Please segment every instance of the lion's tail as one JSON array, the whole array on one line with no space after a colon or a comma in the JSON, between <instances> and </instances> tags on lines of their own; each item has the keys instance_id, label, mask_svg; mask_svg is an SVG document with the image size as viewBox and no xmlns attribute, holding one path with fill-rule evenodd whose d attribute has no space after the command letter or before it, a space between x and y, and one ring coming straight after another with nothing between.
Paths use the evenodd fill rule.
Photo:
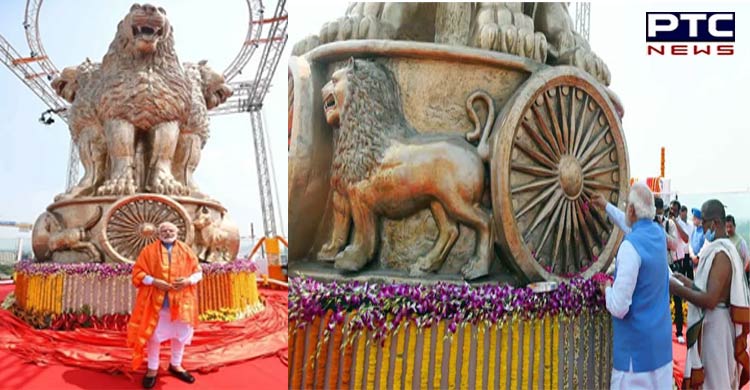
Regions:
<instances>
[{"instance_id":1,"label":"lion's tail","mask_svg":"<svg viewBox=\"0 0 750 390\"><path fill-rule=\"evenodd\" d=\"M486 92L482 90L477 90L467 98L466 105L467 114L475 127L474 130L466 134L466 138L471 142L479 141L477 148L478 153L484 162L489 161L489 146L487 141L491 130L493 126L495 117L495 108L493 98ZM473 105L476 100L484 101L488 109L487 119L483 130L477 113Z\"/></svg>"}]
</instances>

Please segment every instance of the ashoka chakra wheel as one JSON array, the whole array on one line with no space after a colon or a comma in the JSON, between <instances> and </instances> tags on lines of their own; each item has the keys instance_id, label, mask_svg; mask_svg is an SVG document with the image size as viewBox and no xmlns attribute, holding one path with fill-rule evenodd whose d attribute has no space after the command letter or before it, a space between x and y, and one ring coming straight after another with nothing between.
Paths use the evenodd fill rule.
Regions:
<instances>
[{"instance_id":1,"label":"ashoka chakra wheel","mask_svg":"<svg viewBox=\"0 0 750 390\"><path fill-rule=\"evenodd\" d=\"M164 196L148 194L137 194L119 200L110 208L104 219L101 248L111 257L121 262L134 263L142 248L158 239L157 228L161 222L173 222L179 229L178 239L189 244L192 243L194 231L191 220L184 208L173 200Z\"/></svg>"},{"instance_id":2,"label":"ashoka chakra wheel","mask_svg":"<svg viewBox=\"0 0 750 390\"><path fill-rule=\"evenodd\" d=\"M591 196L598 191L616 205L625 196L628 186L628 169L627 150L619 119L604 90L587 74L573 67L552 67L534 74L513 95L495 123L491 174L492 198L497 240L505 253L529 280L561 280L577 275L587 278L609 266L623 235L604 214L590 204Z\"/></svg>"}]
</instances>

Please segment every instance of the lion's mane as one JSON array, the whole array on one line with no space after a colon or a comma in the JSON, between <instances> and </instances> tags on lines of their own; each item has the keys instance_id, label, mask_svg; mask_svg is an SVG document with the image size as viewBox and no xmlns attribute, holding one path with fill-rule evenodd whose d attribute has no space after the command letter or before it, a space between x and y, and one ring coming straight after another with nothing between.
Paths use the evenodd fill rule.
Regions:
<instances>
[{"instance_id":1,"label":"lion's mane","mask_svg":"<svg viewBox=\"0 0 750 390\"><path fill-rule=\"evenodd\" d=\"M149 55L140 54L134 48L134 39L129 33L132 17L132 11L119 23L116 35L103 59L98 87L99 105L99 115L102 120L120 119L133 123L137 128L148 129L157 124L175 120L184 120L191 106L191 88L190 83L177 57L174 47L174 35L171 26L160 40L154 53Z\"/></svg>"},{"instance_id":2,"label":"lion's mane","mask_svg":"<svg viewBox=\"0 0 750 390\"><path fill-rule=\"evenodd\" d=\"M403 112L399 89L394 77L383 65L368 60L356 60L347 67L346 76L347 85L345 101L340 109L340 127L335 131L334 158L332 168L332 183L335 188L339 189L368 178L374 169L381 164L383 155L391 140L407 138L416 134L416 130L407 122Z\"/></svg>"}]
</instances>

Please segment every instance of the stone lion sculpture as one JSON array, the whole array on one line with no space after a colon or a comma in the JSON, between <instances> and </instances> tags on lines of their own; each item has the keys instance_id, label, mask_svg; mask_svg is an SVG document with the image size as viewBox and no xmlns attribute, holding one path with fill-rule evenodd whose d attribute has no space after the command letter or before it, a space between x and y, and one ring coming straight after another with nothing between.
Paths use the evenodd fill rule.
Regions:
<instances>
[{"instance_id":1,"label":"stone lion sculpture","mask_svg":"<svg viewBox=\"0 0 750 390\"><path fill-rule=\"evenodd\" d=\"M111 173L97 192L103 195L121 195L135 193L139 184L136 180L136 146L133 140L143 145L143 155L149 155L148 161L143 162L145 170L138 178L144 180L146 191L170 195L187 194L186 188L172 176L172 162L179 131L179 123L189 115L191 104L191 85L175 53L173 31L163 8L145 5L134 4L127 15L118 25L116 36L103 59L97 85L97 109L104 128Z\"/></svg>"},{"instance_id":2,"label":"stone lion sculpture","mask_svg":"<svg viewBox=\"0 0 750 390\"><path fill-rule=\"evenodd\" d=\"M184 64L185 71L191 83L191 109L187 120L180 124L180 134L178 138L172 169L173 176L181 183L187 187L191 195L195 197L205 197L199 190L193 179L193 174L199 163L202 148L204 147L209 136L209 127L208 110L216 107L227 100L233 93L232 89L225 83L224 77L207 66L207 61L201 61L197 64L189 63Z\"/></svg>"},{"instance_id":3,"label":"stone lion sculpture","mask_svg":"<svg viewBox=\"0 0 750 390\"><path fill-rule=\"evenodd\" d=\"M480 207L484 186L484 163L488 157L487 138L494 120L494 103L488 94L478 90L467 99L467 112L477 128L466 137L474 141L481 138L478 148L456 135L421 135L407 122L402 109L398 86L392 74L380 64L368 61L351 59L346 67L336 71L322 90L326 121L336 130L331 178L333 194L334 224L330 238L318 254L318 260L335 261L335 268L350 271L361 270L375 254L378 239L377 220L381 216L393 219L404 218L426 208L430 209L440 232L433 248L418 259L411 269L413 273L435 271L440 267L459 237L458 223L466 224L477 232L477 242L474 256L462 267L461 272L466 279L474 279L488 274L492 255L492 234L489 214ZM476 100L483 100L488 106L488 117L483 131L473 105ZM352 241L343 249L349 236L351 218L354 231Z\"/></svg>"},{"instance_id":4,"label":"stone lion sculpture","mask_svg":"<svg viewBox=\"0 0 750 390\"><path fill-rule=\"evenodd\" d=\"M65 68L51 84L56 92L71 103L69 122L72 138L77 145L85 174L79 184L57 199L89 195L120 195L143 191L172 195L190 195L202 197L192 177L209 134L208 111L227 100L233 94L222 75L214 71L203 60L197 64L187 63L181 66L174 50L173 32L163 9L147 5L134 4L129 13L118 25L117 34L101 64L87 61L76 67Z\"/></svg>"},{"instance_id":5,"label":"stone lion sculpture","mask_svg":"<svg viewBox=\"0 0 750 390\"><path fill-rule=\"evenodd\" d=\"M370 3L355 2L350 4L344 16L322 25L319 35L311 36L296 44L292 55L301 55L319 45L331 42L355 39L386 39L420 41L472 47L508 53L553 65L572 65L587 71L605 85L609 85L611 76L606 64L592 51L586 39L576 32L566 3L477 2L473 3L416 3L412 2Z\"/></svg>"},{"instance_id":6,"label":"stone lion sculpture","mask_svg":"<svg viewBox=\"0 0 750 390\"><path fill-rule=\"evenodd\" d=\"M79 196L93 195L98 187L104 181L107 162L106 145L102 123L98 118L95 99L96 88L95 87L101 64L92 62L88 59L77 67L67 67L52 82L52 86L57 94L72 104L69 110L68 119L69 127L72 140L78 147L79 157L84 170L84 175L76 186L72 188L65 194L57 195L56 200L72 198Z\"/></svg>"}]
</instances>

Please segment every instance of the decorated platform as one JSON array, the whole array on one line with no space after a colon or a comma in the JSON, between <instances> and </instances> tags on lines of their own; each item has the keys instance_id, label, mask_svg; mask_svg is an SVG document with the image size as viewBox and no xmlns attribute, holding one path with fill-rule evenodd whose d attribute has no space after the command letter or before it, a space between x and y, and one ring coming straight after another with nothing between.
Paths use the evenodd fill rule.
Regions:
<instances>
[{"instance_id":1,"label":"decorated platform","mask_svg":"<svg viewBox=\"0 0 750 390\"><path fill-rule=\"evenodd\" d=\"M50 328L56 330L66 330L78 327L89 327L111 329L124 329L137 292L132 283L132 264L69 264L20 262L16 269L16 288L10 308L20 317L37 328ZM204 277L198 286L199 316L200 320L213 320L230 321L245 318L263 310L263 305L259 298L254 263L246 261L238 261L230 263L202 265Z\"/></svg>"},{"instance_id":2,"label":"decorated platform","mask_svg":"<svg viewBox=\"0 0 750 390\"><path fill-rule=\"evenodd\" d=\"M290 360L289 369L290 388L330 388L351 389L400 388L412 389L429 388L497 389L534 388L574 389L583 388L608 388L611 369L612 328L603 300L593 280L576 279L559 285L554 291L537 294L530 289L488 285L473 287L442 283L430 285L384 284L356 282L322 283L309 279L293 279L290 284L289 305Z\"/></svg>"}]
</instances>

